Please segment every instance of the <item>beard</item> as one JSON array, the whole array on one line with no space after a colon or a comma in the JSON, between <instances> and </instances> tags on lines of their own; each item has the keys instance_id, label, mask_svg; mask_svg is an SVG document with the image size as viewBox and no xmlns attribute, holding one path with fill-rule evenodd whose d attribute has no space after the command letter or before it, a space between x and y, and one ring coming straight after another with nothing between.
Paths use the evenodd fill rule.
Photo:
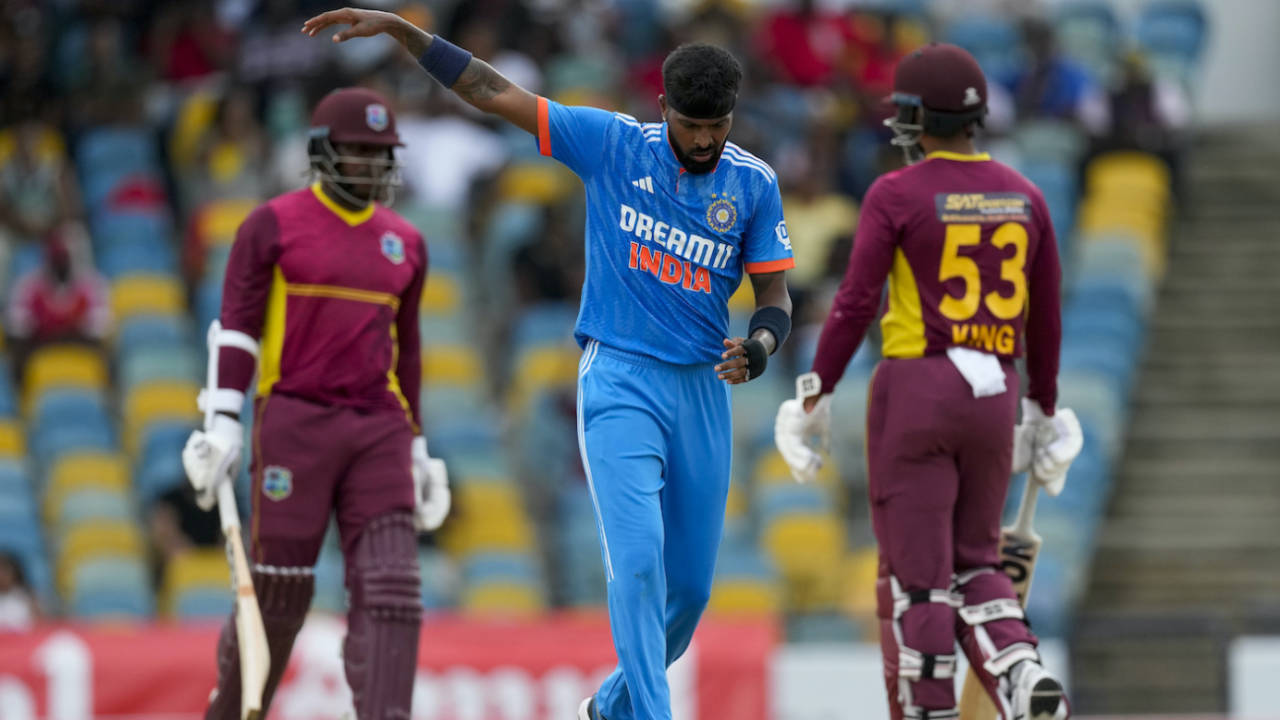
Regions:
<instances>
[{"instance_id":1,"label":"beard","mask_svg":"<svg viewBox=\"0 0 1280 720\"><path fill-rule=\"evenodd\" d=\"M671 140L670 144L677 159L687 172L694 174L704 174L712 172L716 167L724 148L724 144L711 148L711 156L705 160L696 160L675 142Z\"/></svg>"}]
</instances>

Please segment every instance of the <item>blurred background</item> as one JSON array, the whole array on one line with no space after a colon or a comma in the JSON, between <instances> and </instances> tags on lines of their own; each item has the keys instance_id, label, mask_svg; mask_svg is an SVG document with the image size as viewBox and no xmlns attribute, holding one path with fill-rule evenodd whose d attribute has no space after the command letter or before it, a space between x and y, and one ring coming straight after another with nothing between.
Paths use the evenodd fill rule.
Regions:
<instances>
[{"instance_id":1,"label":"blurred background","mask_svg":"<svg viewBox=\"0 0 1280 720\"><path fill-rule=\"evenodd\" d=\"M1035 181L1047 198L1065 265L1061 403L1078 411L1087 441L1061 497L1041 500L1036 526L1045 539L1028 611L1051 666L1067 677L1078 715L1182 714L1280 718L1280 523L1280 122L1280 3L1264 0L497 0L370 3L464 45L525 88L569 104L593 104L657 121L663 55L679 43L702 39L730 48L747 70L732 137L777 169L798 267L790 274L797 329L773 372L734 391L735 477L706 631L672 675L677 717L828 718L884 717L874 610L875 549L865 499L864 408L879 337L869 337L835 395L832 458L818 484L795 486L772 445L773 412L810 361L825 312L847 261L862 195L877 175L902 163L881 123L896 60L935 38L969 48L988 74L992 108L979 144ZM404 186L394 207L428 237L432 270L422 303L426 432L454 481L454 512L439 533L422 538L424 630L415 718L565 718L613 662L603 615L604 577L574 427L577 349L570 337L583 272L581 184L522 132L475 112L435 84L390 40L333 44L299 35L302 19L334 6L312 0L3 0L0 4L0 635L0 718L195 717L213 683L215 632L232 599L215 516L196 509L179 462L205 368L204 329L218 314L224 268L237 225L257 203L306 183L305 130L313 103L338 85L369 85L391 100L403 140ZM315 605L272 717L336 718L346 699L337 652L345 603L340 551L333 536L319 559ZM753 304L747 285L732 301L733 329L744 330Z\"/></svg>"}]
</instances>

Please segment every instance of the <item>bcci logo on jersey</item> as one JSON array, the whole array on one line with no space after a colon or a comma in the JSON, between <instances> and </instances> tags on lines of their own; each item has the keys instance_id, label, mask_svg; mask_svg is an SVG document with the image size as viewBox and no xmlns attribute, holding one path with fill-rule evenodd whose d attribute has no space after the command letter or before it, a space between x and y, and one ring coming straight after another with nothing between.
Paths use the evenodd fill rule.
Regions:
<instances>
[{"instance_id":1,"label":"bcci logo on jersey","mask_svg":"<svg viewBox=\"0 0 1280 720\"><path fill-rule=\"evenodd\" d=\"M718 233L724 233L732 230L737 218L737 211L730 198L721 197L710 204L706 213L706 220L709 226ZM713 194L713 198L717 197Z\"/></svg>"},{"instance_id":2,"label":"bcci logo on jersey","mask_svg":"<svg viewBox=\"0 0 1280 720\"><path fill-rule=\"evenodd\" d=\"M403 263L405 259L404 244L402 239L396 234L392 232L386 232L380 239L380 245L382 254L391 262L398 265Z\"/></svg>"},{"instance_id":3,"label":"bcci logo on jersey","mask_svg":"<svg viewBox=\"0 0 1280 720\"><path fill-rule=\"evenodd\" d=\"M290 470L280 466L272 465L264 468L263 472L262 491L265 496L274 501L280 501L290 496L292 489L292 474Z\"/></svg>"}]
</instances>

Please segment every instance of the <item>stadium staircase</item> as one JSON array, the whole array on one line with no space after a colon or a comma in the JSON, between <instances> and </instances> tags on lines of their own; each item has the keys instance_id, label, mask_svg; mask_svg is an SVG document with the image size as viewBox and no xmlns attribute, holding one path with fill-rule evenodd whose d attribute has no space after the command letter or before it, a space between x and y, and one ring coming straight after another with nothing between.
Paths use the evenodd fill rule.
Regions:
<instances>
[{"instance_id":1,"label":"stadium staircase","mask_svg":"<svg viewBox=\"0 0 1280 720\"><path fill-rule=\"evenodd\" d=\"M1225 712L1228 693L1227 647L1231 636L1280 630L1280 377L1280 153L1280 138L1260 130L1208 132L1190 151L1184 179L1186 200L1172 228L1169 263L1149 331L1147 351L1133 400L1132 417L1107 516L1097 541L1086 598L1074 627L1072 672L1076 709L1089 713Z\"/></svg>"}]
</instances>

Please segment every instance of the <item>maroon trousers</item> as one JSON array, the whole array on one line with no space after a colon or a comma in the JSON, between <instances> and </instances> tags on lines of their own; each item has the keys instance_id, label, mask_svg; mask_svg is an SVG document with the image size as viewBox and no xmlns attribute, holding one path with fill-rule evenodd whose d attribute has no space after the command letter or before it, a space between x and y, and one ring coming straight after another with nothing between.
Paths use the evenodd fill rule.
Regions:
<instances>
[{"instance_id":1,"label":"maroon trousers","mask_svg":"<svg viewBox=\"0 0 1280 720\"><path fill-rule=\"evenodd\" d=\"M972 665L979 666L1000 650L1022 642L1034 647L1036 639L1022 619L1005 617L973 625L962 619L962 608L1015 597L1009 579L997 569L1000 518L1010 479L1019 380L1012 363L1006 364L1006 392L977 399L968 384L944 354L910 359L884 359L875 371L868 397L867 454L872 520L879 547L878 609L886 684L893 718L911 717L921 710L946 710L955 707L954 686L946 666L954 661L956 641L960 639ZM996 680L987 673L983 683L993 688Z\"/></svg>"}]
</instances>

